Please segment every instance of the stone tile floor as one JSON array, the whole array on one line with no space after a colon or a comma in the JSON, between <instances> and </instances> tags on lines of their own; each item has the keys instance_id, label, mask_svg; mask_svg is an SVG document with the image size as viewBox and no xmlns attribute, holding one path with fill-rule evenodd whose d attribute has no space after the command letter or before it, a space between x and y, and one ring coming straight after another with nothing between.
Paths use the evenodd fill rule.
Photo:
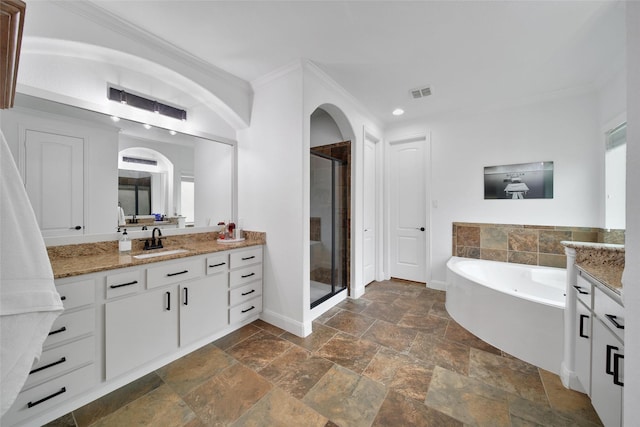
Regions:
<instances>
[{"instance_id":1,"label":"stone tile floor","mask_svg":"<svg viewBox=\"0 0 640 427\"><path fill-rule=\"evenodd\" d=\"M416 284L394 281L371 283L361 299L344 301L317 319L310 336L301 338L259 320L236 331L180 359L53 422L51 426L273 426L570 426L596 426L601 424L586 395L563 388L558 376L503 353L469 333L448 316L444 306L445 294Z\"/></svg>"}]
</instances>

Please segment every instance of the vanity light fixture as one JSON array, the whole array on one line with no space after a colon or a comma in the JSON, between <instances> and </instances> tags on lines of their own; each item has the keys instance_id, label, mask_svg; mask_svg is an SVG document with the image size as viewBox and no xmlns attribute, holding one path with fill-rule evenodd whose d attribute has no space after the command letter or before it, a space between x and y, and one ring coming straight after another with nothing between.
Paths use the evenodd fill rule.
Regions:
<instances>
[{"instance_id":1,"label":"vanity light fixture","mask_svg":"<svg viewBox=\"0 0 640 427\"><path fill-rule=\"evenodd\" d=\"M159 114L174 118L179 120L186 121L187 117L187 113L185 109L174 107L156 100L147 98L143 96L130 92L124 90L124 89L108 86L108 99L117 102Z\"/></svg>"},{"instance_id":2,"label":"vanity light fixture","mask_svg":"<svg viewBox=\"0 0 640 427\"><path fill-rule=\"evenodd\" d=\"M391 113L395 116L399 116L404 114L404 110L400 108L397 108Z\"/></svg>"}]
</instances>

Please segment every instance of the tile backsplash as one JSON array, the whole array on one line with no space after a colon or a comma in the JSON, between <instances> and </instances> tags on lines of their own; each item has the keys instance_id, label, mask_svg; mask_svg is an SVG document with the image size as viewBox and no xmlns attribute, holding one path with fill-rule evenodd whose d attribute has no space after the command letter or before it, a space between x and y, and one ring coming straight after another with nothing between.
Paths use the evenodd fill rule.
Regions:
<instances>
[{"instance_id":1,"label":"tile backsplash","mask_svg":"<svg viewBox=\"0 0 640 427\"><path fill-rule=\"evenodd\" d=\"M560 226L519 225L507 224L471 223L453 222L453 228L452 255L461 257L482 259L524 264L557 267L566 267L566 258L561 241L574 241L624 244L624 230L607 230L599 228Z\"/></svg>"}]
</instances>

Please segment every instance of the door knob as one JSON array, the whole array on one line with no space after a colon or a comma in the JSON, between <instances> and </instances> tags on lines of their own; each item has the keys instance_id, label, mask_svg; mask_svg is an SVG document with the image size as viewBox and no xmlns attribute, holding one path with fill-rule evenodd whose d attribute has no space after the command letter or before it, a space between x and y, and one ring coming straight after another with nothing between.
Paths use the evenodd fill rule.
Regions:
<instances>
[{"instance_id":1,"label":"door knob","mask_svg":"<svg viewBox=\"0 0 640 427\"><path fill-rule=\"evenodd\" d=\"M425 227L421 227L417 228L417 229L421 231L425 231Z\"/></svg>"},{"instance_id":2,"label":"door knob","mask_svg":"<svg viewBox=\"0 0 640 427\"><path fill-rule=\"evenodd\" d=\"M82 228L82 226L78 225L74 227L72 227L69 229L76 230L81 230Z\"/></svg>"}]
</instances>

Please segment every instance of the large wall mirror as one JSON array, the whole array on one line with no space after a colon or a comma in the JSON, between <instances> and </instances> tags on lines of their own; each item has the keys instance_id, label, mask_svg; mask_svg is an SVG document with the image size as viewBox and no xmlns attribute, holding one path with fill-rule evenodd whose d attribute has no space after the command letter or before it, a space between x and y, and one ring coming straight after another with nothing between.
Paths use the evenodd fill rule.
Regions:
<instances>
[{"instance_id":1,"label":"large wall mirror","mask_svg":"<svg viewBox=\"0 0 640 427\"><path fill-rule=\"evenodd\" d=\"M605 190L606 194L605 205L605 228L623 230L626 226L626 122L606 131L605 171Z\"/></svg>"},{"instance_id":2,"label":"large wall mirror","mask_svg":"<svg viewBox=\"0 0 640 427\"><path fill-rule=\"evenodd\" d=\"M19 93L16 97L15 109L2 111L2 129L25 180L25 184L44 237L89 235L115 233L123 218L132 231L139 230L144 226L131 221L136 214L136 220L154 218L153 226L197 228L213 226L236 215L235 179L236 163L236 147L233 143L216 141L203 135L189 135L122 119L116 121L111 116ZM76 144L80 148L79 154L71 154ZM66 191L73 186L77 191Z\"/></svg>"}]
</instances>

